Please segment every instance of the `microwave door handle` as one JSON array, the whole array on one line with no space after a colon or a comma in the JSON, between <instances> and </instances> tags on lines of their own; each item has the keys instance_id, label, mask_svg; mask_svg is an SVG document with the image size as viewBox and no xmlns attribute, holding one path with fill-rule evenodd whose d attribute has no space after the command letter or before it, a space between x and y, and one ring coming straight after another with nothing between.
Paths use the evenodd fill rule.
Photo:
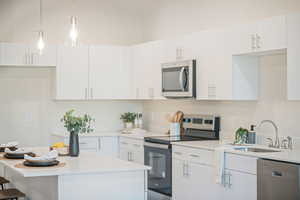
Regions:
<instances>
[{"instance_id":1,"label":"microwave door handle","mask_svg":"<svg viewBox=\"0 0 300 200\"><path fill-rule=\"evenodd\" d=\"M183 78L183 74L185 69L183 66L180 72L179 79L180 87L182 90L183 91L184 91Z\"/></svg>"}]
</instances>

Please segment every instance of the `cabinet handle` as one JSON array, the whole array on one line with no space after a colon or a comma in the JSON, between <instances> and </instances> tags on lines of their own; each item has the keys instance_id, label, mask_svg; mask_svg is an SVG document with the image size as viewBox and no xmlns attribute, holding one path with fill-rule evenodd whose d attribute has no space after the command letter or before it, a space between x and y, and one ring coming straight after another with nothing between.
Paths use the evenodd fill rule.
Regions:
<instances>
[{"instance_id":1,"label":"cabinet handle","mask_svg":"<svg viewBox=\"0 0 300 200\"><path fill-rule=\"evenodd\" d=\"M102 147L101 143L101 139L99 137L98 143L98 147L99 151L100 151Z\"/></svg>"},{"instance_id":2,"label":"cabinet handle","mask_svg":"<svg viewBox=\"0 0 300 200\"><path fill-rule=\"evenodd\" d=\"M185 167L186 169L186 164L184 162L183 164L183 176L186 176L186 172Z\"/></svg>"},{"instance_id":3,"label":"cabinet handle","mask_svg":"<svg viewBox=\"0 0 300 200\"><path fill-rule=\"evenodd\" d=\"M256 47L257 49L261 48L260 44L260 40L261 38L257 33L256 35Z\"/></svg>"},{"instance_id":4,"label":"cabinet handle","mask_svg":"<svg viewBox=\"0 0 300 200\"><path fill-rule=\"evenodd\" d=\"M197 158L201 157L199 155L191 154L190 155L192 157Z\"/></svg>"},{"instance_id":5,"label":"cabinet handle","mask_svg":"<svg viewBox=\"0 0 300 200\"><path fill-rule=\"evenodd\" d=\"M139 88L136 88L136 99L140 98L139 97Z\"/></svg>"},{"instance_id":6,"label":"cabinet handle","mask_svg":"<svg viewBox=\"0 0 300 200\"><path fill-rule=\"evenodd\" d=\"M134 146L140 148L141 146L142 145L134 144Z\"/></svg>"},{"instance_id":7,"label":"cabinet handle","mask_svg":"<svg viewBox=\"0 0 300 200\"><path fill-rule=\"evenodd\" d=\"M189 176L189 166L187 162L186 164L186 168L185 166L186 172L187 173L185 173L188 178Z\"/></svg>"},{"instance_id":8,"label":"cabinet handle","mask_svg":"<svg viewBox=\"0 0 300 200\"><path fill-rule=\"evenodd\" d=\"M31 63L29 63L33 65L34 56L33 53L30 54L31 58Z\"/></svg>"},{"instance_id":9,"label":"cabinet handle","mask_svg":"<svg viewBox=\"0 0 300 200\"><path fill-rule=\"evenodd\" d=\"M174 154L181 155L183 154L180 152L174 152Z\"/></svg>"},{"instance_id":10,"label":"cabinet handle","mask_svg":"<svg viewBox=\"0 0 300 200\"><path fill-rule=\"evenodd\" d=\"M256 40L255 36L253 33L251 36L251 46L252 50L255 50L256 46L255 48Z\"/></svg>"},{"instance_id":11,"label":"cabinet handle","mask_svg":"<svg viewBox=\"0 0 300 200\"><path fill-rule=\"evenodd\" d=\"M93 88L90 88L90 98L93 99Z\"/></svg>"},{"instance_id":12,"label":"cabinet handle","mask_svg":"<svg viewBox=\"0 0 300 200\"><path fill-rule=\"evenodd\" d=\"M126 153L128 154L127 157L128 159L126 160L130 161L130 152Z\"/></svg>"},{"instance_id":13,"label":"cabinet handle","mask_svg":"<svg viewBox=\"0 0 300 200\"><path fill-rule=\"evenodd\" d=\"M228 185L230 189L232 187L231 178L232 174L229 172L228 177L229 181Z\"/></svg>"},{"instance_id":14,"label":"cabinet handle","mask_svg":"<svg viewBox=\"0 0 300 200\"><path fill-rule=\"evenodd\" d=\"M129 144L125 142L121 142L121 144L126 145L127 145Z\"/></svg>"},{"instance_id":15,"label":"cabinet handle","mask_svg":"<svg viewBox=\"0 0 300 200\"><path fill-rule=\"evenodd\" d=\"M88 97L88 90L89 89L85 88L85 99L89 98Z\"/></svg>"},{"instance_id":16,"label":"cabinet handle","mask_svg":"<svg viewBox=\"0 0 300 200\"><path fill-rule=\"evenodd\" d=\"M78 143L81 145L86 145L88 143L83 142Z\"/></svg>"}]
</instances>

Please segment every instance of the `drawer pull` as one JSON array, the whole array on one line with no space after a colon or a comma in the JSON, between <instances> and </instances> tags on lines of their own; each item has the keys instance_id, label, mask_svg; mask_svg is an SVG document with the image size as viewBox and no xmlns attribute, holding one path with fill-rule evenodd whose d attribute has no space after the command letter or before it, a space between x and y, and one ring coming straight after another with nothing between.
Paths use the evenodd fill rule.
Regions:
<instances>
[{"instance_id":1,"label":"drawer pull","mask_svg":"<svg viewBox=\"0 0 300 200\"><path fill-rule=\"evenodd\" d=\"M129 144L125 142L121 142L121 144L126 145L127 145Z\"/></svg>"},{"instance_id":2,"label":"drawer pull","mask_svg":"<svg viewBox=\"0 0 300 200\"><path fill-rule=\"evenodd\" d=\"M174 154L181 155L183 154L180 152L174 152Z\"/></svg>"},{"instance_id":3,"label":"drawer pull","mask_svg":"<svg viewBox=\"0 0 300 200\"><path fill-rule=\"evenodd\" d=\"M80 142L80 145L86 145L88 143L82 142Z\"/></svg>"},{"instance_id":4,"label":"drawer pull","mask_svg":"<svg viewBox=\"0 0 300 200\"><path fill-rule=\"evenodd\" d=\"M199 155L191 154L190 155L192 157L197 158L201 157Z\"/></svg>"},{"instance_id":5,"label":"drawer pull","mask_svg":"<svg viewBox=\"0 0 300 200\"><path fill-rule=\"evenodd\" d=\"M273 177L281 177L282 176L282 172L277 171L273 171L272 174Z\"/></svg>"}]
</instances>

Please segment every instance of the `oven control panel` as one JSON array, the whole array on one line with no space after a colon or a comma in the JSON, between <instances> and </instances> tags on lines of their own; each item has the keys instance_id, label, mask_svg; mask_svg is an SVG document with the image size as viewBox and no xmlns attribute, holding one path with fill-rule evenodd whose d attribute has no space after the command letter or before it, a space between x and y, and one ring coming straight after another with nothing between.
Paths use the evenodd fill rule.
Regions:
<instances>
[{"instance_id":1,"label":"oven control panel","mask_svg":"<svg viewBox=\"0 0 300 200\"><path fill-rule=\"evenodd\" d=\"M183 128L188 129L196 129L205 130L218 131L220 128L220 117L213 115L208 115L190 114L186 114L184 115L183 124Z\"/></svg>"}]
</instances>

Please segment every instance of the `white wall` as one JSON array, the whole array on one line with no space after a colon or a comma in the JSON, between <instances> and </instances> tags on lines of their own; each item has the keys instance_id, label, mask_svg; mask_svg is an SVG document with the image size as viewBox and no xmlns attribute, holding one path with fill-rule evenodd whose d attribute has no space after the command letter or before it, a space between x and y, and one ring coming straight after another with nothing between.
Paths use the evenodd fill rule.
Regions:
<instances>
[{"instance_id":1,"label":"white wall","mask_svg":"<svg viewBox=\"0 0 300 200\"><path fill-rule=\"evenodd\" d=\"M217 29L239 24L267 17L286 14L287 13L300 11L300 0L160 0L158 1L152 1L153 3L144 16L144 32L146 40L166 39L172 37L179 36L183 34L195 32L205 29Z\"/></svg>"},{"instance_id":2,"label":"white wall","mask_svg":"<svg viewBox=\"0 0 300 200\"><path fill-rule=\"evenodd\" d=\"M68 33L70 26L70 16L75 15L78 17L79 33L79 42L85 44L130 44L140 42L143 40L141 13L143 13L143 5L141 1L137 0L130 0L126 1L122 0L42 0L43 4L43 27L45 34L46 42L54 44L61 44L69 42ZM37 35L35 31L39 30L39 0L0 0L0 41L13 41L29 43L35 42Z\"/></svg>"}]
</instances>

